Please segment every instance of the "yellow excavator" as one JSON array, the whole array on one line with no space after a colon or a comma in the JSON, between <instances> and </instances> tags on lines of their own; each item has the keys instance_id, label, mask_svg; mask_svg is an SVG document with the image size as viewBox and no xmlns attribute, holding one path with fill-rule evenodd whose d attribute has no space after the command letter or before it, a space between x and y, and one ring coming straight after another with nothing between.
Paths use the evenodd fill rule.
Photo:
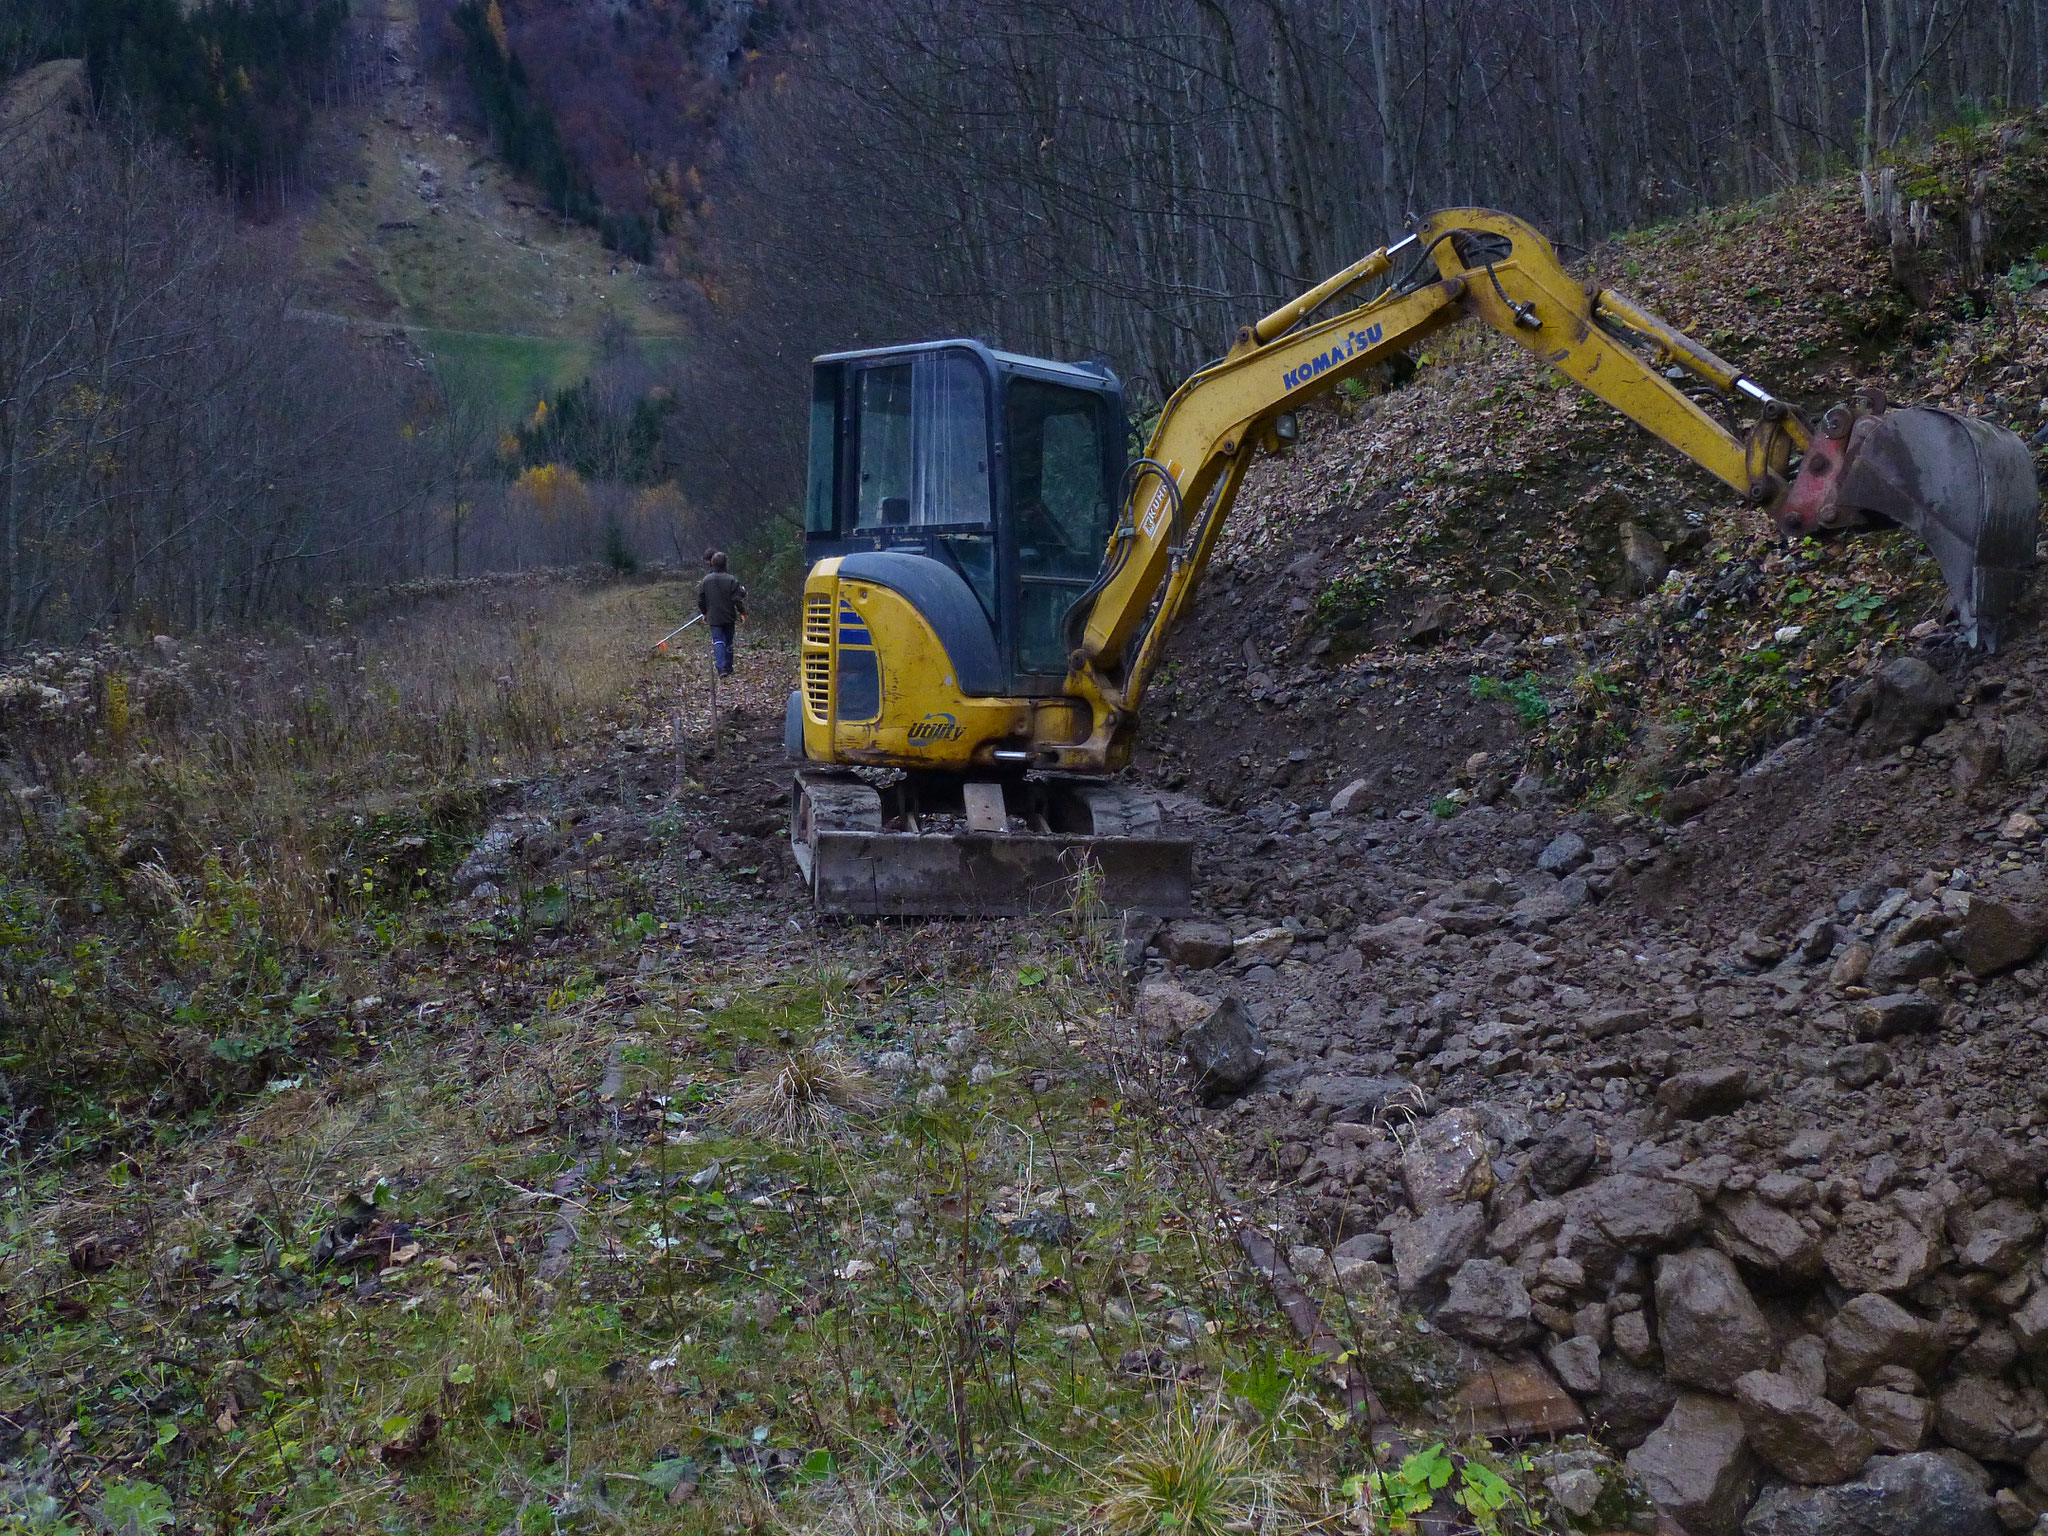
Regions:
<instances>
[{"instance_id":1,"label":"yellow excavator","mask_svg":"<svg viewBox=\"0 0 2048 1536\"><path fill-rule=\"evenodd\" d=\"M1793 535L1898 523L1918 532L1937 557L1968 639L1990 649L2033 560L2039 501L2031 453L2014 434L1980 420L1863 396L1819 424L1620 293L1574 282L1543 235L1515 217L1485 209L1449 209L1238 332L1227 355L1188 378L1165 405L1142 456L1128 460L1122 389L1107 368L1013 356L965 339L827 355L813 362L800 675L787 707L784 744L795 763L792 846L819 912L854 915L1011 914L1062 908L1080 892L1113 906L1171 915L1189 907L1193 840L1169 826L1151 795L1110 778L1129 761L1145 687L1194 592L1256 449L1279 452L1296 437L1295 407L1463 320L1480 319L1707 469ZM1673 382L1689 379L1724 396L1753 422L1740 437ZM1380 292L1322 319L1317 311L1382 278Z\"/></svg>"}]
</instances>

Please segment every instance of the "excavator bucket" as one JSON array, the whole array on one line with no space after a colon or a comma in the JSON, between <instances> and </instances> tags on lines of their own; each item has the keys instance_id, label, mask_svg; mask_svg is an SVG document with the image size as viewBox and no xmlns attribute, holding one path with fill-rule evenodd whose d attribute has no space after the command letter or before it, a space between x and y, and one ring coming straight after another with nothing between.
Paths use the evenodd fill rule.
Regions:
<instances>
[{"instance_id":1,"label":"excavator bucket","mask_svg":"<svg viewBox=\"0 0 2048 1536\"><path fill-rule=\"evenodd\" d=\"M1114 911L1135 909L1165 917L1191 911L1193 841L1162 822L1155 800L1120 786L1082 780L1018 781L990 784L901 781L878 788L850 773L812 768L798 771L793 795L792 850L819 914L845 916L1020 916L1064 911L1093 902Z\"/></svg>"},{"instance_id":2,"label":"excavator bucket","mask_svg":"<svg viewBox=\"0 0 2048 1536\"><path fill-rule=\"evenodd\" d=\"M2017 435L1988 422L1928 406L1872 410L1867 402L1829 413L1776 517L1781 531L1799 533L1848 528L1879 518L1915 531L1933 553L1956 606L1958 620L1969 643L1996 652L2011 610L2026 586L2034 559L2040 499L2031 452Z\"/></svg>"}]
</instances>

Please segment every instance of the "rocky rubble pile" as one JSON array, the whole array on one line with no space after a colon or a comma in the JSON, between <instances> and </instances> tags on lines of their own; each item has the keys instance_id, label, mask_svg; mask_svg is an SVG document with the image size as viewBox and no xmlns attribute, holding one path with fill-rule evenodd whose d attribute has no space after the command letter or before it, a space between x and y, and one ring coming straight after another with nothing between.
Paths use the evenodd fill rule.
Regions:
<instances>
[{"instance_id":1,"label":"rocky rubble pile","mask_svg":"<svg viewBox=\"0 0 2048 1536\"><path fill-rule=\"evenodd\" d=\"M2042 1204L2048 1157L2048 1028L2041 732L2032 645L1954 676L1914 656L1889 662L1812 736L1650 818L1561 814L1531 782L1472 799L1448 817L1346 786L1341 810L1270 800L1208 822L1204 866L1293 909L1139 926L1141 1023L1241 1148L1241 1165L1293 1219L1298 1270L1419 1313L1463 1348L1468 1379L1515 1384L1443 1405L1479 1431L1523 1436L1589 1426L1619 1451L1643 1489L1691 1535L2031 1530L2048 1514L2048 1294ZM1314 868L1314 882L1259 881L1258 869Z\"/></svg>"}]
</instances>

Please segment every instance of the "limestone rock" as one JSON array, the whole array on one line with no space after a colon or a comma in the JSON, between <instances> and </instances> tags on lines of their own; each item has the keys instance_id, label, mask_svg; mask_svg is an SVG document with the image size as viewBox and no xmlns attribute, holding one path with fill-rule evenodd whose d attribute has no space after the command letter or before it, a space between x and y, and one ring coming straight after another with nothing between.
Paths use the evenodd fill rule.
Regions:
<instances>
[{"instance_id":1,"label":"limestone rock","mask_svg":"<svg viewBox=\"0 0 2048 1536\"><path fill-rule=\"evenodd\" d=\"M2009 1322L2013 1334L2021 1350L2036 1362L2048 1355L2048 1288L2037 1288L2025 1304L2011 1315Z\"/></svg>"},{"instance_id":2,"label":"limestone rock","mask_svg":"<svg viewBox=\"0 0 2048 1536\"><path fill-rule=\"evenodd\" d=\"M1647 1368L1657 1360L1659 1351L1644 1311L1638 1310L1615 1317L1611 1324L1611 1333L1616 1349L1632 1364Z\"/></svg>"},{"instance_id":3,"label":"limestone rock","mask_svg":"<svg viewBox=\"0 0 2048 1536\"><path fill-rule=\"evenodd\" d=\"M1215 1010L1216 1002L1172 983L1152 981L1144 983L1139 989L1136 1007L1140 1025L1169 1042L1178 1041L1186 1032L1202 1023Z\"/></svg>"},{"instance_id":4,"label":"limestone rock","mask_svg":"<svg viewBox=\"0 0 2048 1536\"><path fill-rule=\"evenodd\" d=\"M1532 1148L1527 1163L1528 1178L1533 1191L1542 1196L1555 1196L1572 1188L1590 1169L1597 1155L1597 1134L1590 1117L1580 1114L1563 1116Z\"/></svg>"},{"instance_id":5,"label":"limestone rock","mask_svg":"<svg viewBox=\"0 0 2048 1536\"><path fill-rule=\"evenodd\" d=\"M1525 1342L1535 1333L1529 1294L1515 1268L1495 1259L1471 1258L1461 1265L1452 1279L1447 1297L1436 1315L1437 1324L1451 1334L1491 1349L1506 1349Z\"/></svg>"},{"instance_id":6,"label":"limestone rock","mask_svg":"<svg viewBox=\"0 0 2048 1536\"><path fill-rule=\"evenodd\" d=\"M1940 1393L1935 1402L1935 1427L1943 1439L1984 1461L2022 1463L2029 1453L2048 1439L2048 1430L2035 1410L2007 1385L1981 1376L1964 1376Z\"/></svg>"},{"instance_id":7,"label":"limestone rock","mask_svg":"<svg viewBox=\"0 0 2048 1536\"><path fill-rule=\"evenodd\" d=\"M1348 782L1333 795L1329 803L1329 810L1335 815L1342 816L1360 814L1370 808L1374 786L1370 779L1358 778Z\"/></svg>"},{"instance_id":8,"label":"limestone rock","mask_svg":"<svg viewBox=\"0 0 2048 1536\"><path fill-rule=\"evenodd\" d=\"M1742 1374L1769 1365L1772 1349L1770 1327L1727 1256L1711 1249L1693 1249L1658 1259L1655 1286L1659 1342L1667 1374L1678 1382L1727 1393Z\"/></svg>"},{"instance_id":9,"label":"limestone rock","mask_svg":"<svg viewBox=\"0 0 2048 1536\"><path fill-rule=\"evenodd\" d=\"M1830 984L1838 988L1857 986L1862 984L1873 956L1872 946L1863 940L1853 940L1844 947L1831 966L1829 978Z\"/></svg>"},{"instance_id":10,"label":"limestone rock","mask_svg":"<svg viewBox=\"0 0 2048 1536\"><path fill-rule=\"evenodd\" d=\"M1381 924L1363 926L1354 933L1354 942L1365 959L1391 959L1415 954L1443 936L1444 930L1431 920L1416 916L1400 916Z\"/></svg>"},{"instance_id":11,"label":"limestone rock","mask_svg":"<svg viewBox=\"0 0 2048 1536\"><path fill-rule=\"evenodd\" d=\"M1944 940L1949 952L1974 975L1982 978L2032 959L2048 941L2048 910L1975 896L1961 922Z\"/></svg>"},{"instance_id":12,"label":"limestone rock","mask_svg":"<svg viewBox=\"0 0 2048 1536\"><path fill-rule=\"evenodd\" d=\"M1623 567L1623 582L1628 594L1640 596L1656 591L1670 569L1670 561L1664 543L1647 529L1633 522L1623 522L1620 531L1620 551Z\"/></svg>"},{"instance_id":13,"label":"limestone rock","mask_svg":"<svg viewBox=\"0 0 2048 1536\"><path fill-rule=\"evenodd\" d=\"M1235 997L1225 997L1202 1023L1188 1030L1182 1039L1186 1069L1199 1094L1209 1098L1241 1092L1255 1081L1263 1068L1268 1050L1263 1036Z\"/></svg>"},{"instance_id":14,"label":"limestone rock","mask_svg":"<svg viewBox=\"0 0 2048 1536\"><path fill-rule=\"evenodd\" d=\"M1835 1052L1829 1062L1829 1070L1842 1087L1852 1090L1864 1088L1884 1077L1892 1068L1891 1057L1881 1044L1865 1042L1845 1046Z\"/></svg>"},{"instance_id":15,"label":"limestone rock","mask_svg":"<svg viewBox=\"0 0 2048 1536\"><path fill-rule=\"evenodd\" d=\"M1308 1111L1328 1107L1334 1120L1365 1124L1390 1103L1417 1103L1418 1095L1414 1085L1402 1078L1393 1076L1355 1076L1332 1074L1316 1074L1302 1079L1295 1089L1294 1103L1297 1110Z\"/></svg>"},{"instance_id":16,"label":"limestone rock","mask_svg":"<svg viewBox=\"0 0 2048 1536\"><path fill-rule=\"evenodd\" d=\"M1692 1536L1735 1536L1758 1485L1760 1469L1748 1446L1740 1413L1727 1399L1682 1392L1663 1424L1626 1458L1626 1464L1653 1502Z\"/></svg>"},{"instance_id":17,"label":"limestone rock","mask_svg":"<svg viewBox=\"0 0 2048 1536\"><path fill-rule=\"evenodd\" d=\"M2007 772L2016 778L2025 778L2037 771L2048 758L2048 734L2037 721L2022 714L2005 720L2002 725L2002 741Z\"/></svg>"},{"instance_id":18,"label":"limestone rock","mask_svg":"<svg viewBox=\"0 0 2048 1536\"><path fill-rule=\"evenodd\" d=\"M1734 1392L1751 1447L1773 1469L1794 1482L1831 1485L1848 1479L1878 1448L1875 1438L1861 1424L1823 1397L1786 1376L1758 1369L1744 1374L1734 1383Z\"/></svg>"},{"instance_id":19,"label":"limestone rock","mask_svg":"<svg viewBox=\"0 0 2048 1536\"><path fill-rule=\"evenodd\" d=\"M1850 1413L1872 1436L1881 1451L1910 1452L1923 1447L1932 1419L1932 1407L1925 1398L1876 1386L1858 1388L1850 1405Z\"/></svg>"},{"instance_id":20,"label":"limestone rock","mask_svg":"<svg viewBox=\"0 0 2048 1536\"><path fill-rule=\"evenodd\" d=\"M1869 710L1861 732L1861 750L1875 757L1901 746L1915 744L1942 727L1956 699L1951 685L1925 661L1916 657L1902 657L1885 664L1863 697Z\"/></svg>"},{"instance_id":21,"label":"limestone rock","mask_svg":"<svg viewBox=\"0 0 2048 1536\"><path fill-rule=\"evenodd\" d=\"M2031 1211L2012 1198L1996 1198L1979 1207L1959 1206L1950 1212L1947 1224L1951 1240L1955 1243L1958 1261L1966 1268L1988 1270L2000 1275L2011 1275L2021 1267L2028 1250L2041 1233L2041 1222Z\"/></svg>"},{"instance_id":22,"label":"limestone rock","mask_svg":"<svg viewBox=\"0 0 2048 1536\"><path fill-rule=\"evenodd\" d=\"M1168 923L1162 930L1157 941L1162 953L1175 963L1194 969L1210 969L1232 956L1234 941L1228 929L1217 923L1188 919Z\"/></svg>"},{"instance_id":23,"label":"limestone rock","mask_svg":"<svg viewBox=\"0 0 2048 1536\"><path fill-rule=\"evenodd\" d=\"M1579 1025L1579 1032L1589 1040L1600 1040L1623 1034L1632 1034L1648 1027L1655 1021L1650 1011L1643 1008L1629 1007L1597 1011L1585 1017Z\"/></svg>"},{"instance_id":24,"label":"limestone rock","mask_svg":"<svg viewBox=\"0 0 2048 1536\"><path fill-rule=\"evenodd\" d=\"M1576 1396L1584 1397L1598 1394L1602 1385L1602 1370L1599 1346L1593 1338L1578 1336L1572 1338L1555 1340L1546 1348L1545 1355L1552 1369L1564 1386Z\"/></svg>"},{"instance_id":25,"label":"limestone rock","mask_svg":"<svg viewBox=\"0 0 2048 1536\"><path fill-rule=\"evenodd\" d=\"M1785 1486L1767 1490L1741 1525L1742 1536L2001 1536L2002 1530L1990 1497L1964 1471L1936 1452L1872 1458L1851 1482L1827 1488Z\"/></svg>"},{"instance_id":26,"label":"limestone rock","mask_svg":"<svg viewBox=\"0 0 2048 1536\"><path fill-rule=\"evenodd\" d=\"M1678 1389L1660 1373L1620 1360L1602 1359L1601 1391L1586 1404L1601 1424L1604 1438L1618 1449L1626 1450L1642 1444L1670 1412L1677 1398Z\"/></svg>"},{"instance_id":27,"label":"limestone rock","mask_svg":"<svg viewBox=\"0 0 2048 1536\"><path fill-rule=\"evenodd\" d=\"M1858 1041L1881 1041L1903 1035L1923 1032L1933 1028L1939 1022L1939 1010L1931 1000L1916 990L1890 994L1872 999L1857 1011L1853 1020Z\"/></svg>"},{"instance_id":28,"label":"limestone rock","mask_svg":"<svg viewBox=\"0 0 2048 1536\"><path fill-rule=\"evenodd\" d=\"M1486 1234L1484 1210L1475 1203L1440 1207L1394 1229L1390 1236L1398 1288L1404 1298L1430 1297L1439 1290L1467 1260L1478 1256Z\"/></svg>"},{"instance_id":29,"label":"limestone rock","mask_svg":"<svg viewBox=\"0 0 2048 1536\"><path fill-rule=\"evenodd\" d=\"M1700 779L1680 785L1668 791L1661 802L1659 814L1666 823L1675 826L1693 818L1729 794L1735 783L1732 775L1724 771L1718 771Z\"/></svg>"},{"instance_id":30,"label":"limestone rock","mask_svg":"<svg viewBox=\"0 0 2048 1536\"><path fill-rule=\"evenodd\" d=\"M1675 1247L1699 1228L1702 1212L1698 1196L1684 1186L1662 1180L1619 1174L1596 1182L1574 1198L1598 1229L1621 1248L1658 1251Z\"/></svg>"},{"instance_id":31,"label":"limestone rock","mask_svg":"<svg viewBox=\"0 0 2048 1536\"><path fill-rule=\"evenodd\" d=\"M1296 942L1294 933L1285 927L1266 927L1234 941L1231 954L1233 962L1243 966L1258 964L1278 965L1289 956Z\"/></svg>"},{"instance_id":32,"label":"limestone rock","mask_svg":"<svg viewBox=\"0 0 2048 1536\"><path fill-rule=\"evenodd\" d=\"M1873 956L1864 983L1875 990L1892 991L1903 989L1924 978L1941 975L1949 969L1951 962L1949 954L1941 944L1931 939L1882 946Z\"/></svg>"},{"instance_id":33,"label":"limestone rock","mask_svg":"<svg viewBox=\"0 0 2048 1536\"><path fill-rule=\"evenodd\" d=\"M1496 1257L1512 1257L1534 1242L1548 1240L1556 1234L1566 1215L1565 1206L1557 1200L1537 1199L1523 1206L1498 1224L1487 1239L1487 1252Z\"/></svg>"},{"instance_id":34,"label":"limestone rock","mask_svg":"<svg viewBox=\"0 0 2048 1536\"><path fill-rule=\"evenodd\" d=\"M1829 1323L1825 1331L1829 1395L1839 1400L1847 1398L1883 1365L1897 1365L1923 1376L1938 1364L1944 1349L1935 1327L1885 1296L1867 1293L1850 1300Z\"/></svg>"},{"instance_id":35,"label":"limestone rock","mask_svg":"<svg viewBox=\"0 0 2048 1536\"><path fill-rule=\"evenodd\" d=\"M1660 1083L1656 1091L1657 1102L1679 1119L1702 1119L1730 1111L1749 1098L1753 1089L1748 1069L1737 1066L1722 1066L1677 1074Z\"/></svg>"},{"instance_id":36,"label":"limestone rock","mask_svg":"<svg viewBox=\"0 0 2048 1536\"><path fill-rule=\"evenodd\" d=\"M1830 1274L1848 1291L1892 1293L1904 1291L1933 1272L1939 1257L1932 1242L1919 1228L1885 1206L1861 1201L1844 1206L1834 1231L1822 1245L1822 1258Z\"/></svg>"},{"instance_id":37,"label":"limestone rock","mask_svg":"<svg viewBox=\"0 0 2048 1536\"><path fill-rule=\"evenodd\" d=\"M1403 1175L1411 1206L1420 1214L1441 1206L1484 1200L1494 1187L1488 1141L1480 1112L1472 1108L1458 1108L1439 1114L1418 1127L1402 1159Z\"/></svg>"},{"instance_id":38,"label":"limestone rock","mask_svg":"<svg viewBox=\"0 0 2048 1536\"><path fill-rule=\"evenodd\" d=\"M1591 860L1591 852L1584 838L1574 832L1566 831L1557 835L1538 855L1536 866L1539 871L1562 876L1572 873Z\"/></svg>"},{"instance_id":39,"label":"limestone rock","mask_svg":"<svg viewBox=\"0 0 2048 1536\"><path fill-rule=\"evenodd\" d=\"M1818 1278L1822 1264L1820 1244L1795 1217L1747 1192L1721 1198L1708 1218L1708 1232L1713 1245L1736 1260L1742 1266L1776 1283L1803 1283Z\"/></svg>"}]
</instances>

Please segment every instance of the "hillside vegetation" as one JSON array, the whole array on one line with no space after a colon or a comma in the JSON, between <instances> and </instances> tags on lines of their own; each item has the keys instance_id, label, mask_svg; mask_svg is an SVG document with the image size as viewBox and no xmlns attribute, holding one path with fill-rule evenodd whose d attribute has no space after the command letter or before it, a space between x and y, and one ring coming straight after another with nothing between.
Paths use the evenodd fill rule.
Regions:
<instances>
[{"instance_id":1,"label":"hillside vegetation","mask_svg":"<svg viewBox=\"0 0 2048 1536\"><path fill-rule=\"evenodd\" d=\"M1256 665L1273 694L1311 694L1346 679L1398 689L1408 673L1464 670L1484 690L1520 699L1532 769L1572 796L1616 792L1649 809L1675 784L1749 764L1839 702L1877 658L1941 630L1947 594L1926 548L1904 532L1783 546L1762 513L1740 507L1712 477L1505 341L1473 326L1432 343L1412 384L1335 394L1310 418L1296 458L1255 471L1220 548L1218 590L1246 595L1271 628ZM1932 212L1927 241L1907 254L1923 303L1906 291L1884 229L1869 224L1855 177L1659 226L1597 248L1584 271L1640 300L1814 415L1870 385L1902 403L1940 404L2033 435L2044 425L2040 382L2048 322L2040 248L2048 239L2048 126L2037 116L1951 135L1894 173ZM1960 238L1973 188L1991 233L1971 264ZM1197 621L1184 644L1207 665L1222 664L1223 642ZM1224 732L1216 746L1234 755L1236 732Z\"/></svg>"}]
</instances>

